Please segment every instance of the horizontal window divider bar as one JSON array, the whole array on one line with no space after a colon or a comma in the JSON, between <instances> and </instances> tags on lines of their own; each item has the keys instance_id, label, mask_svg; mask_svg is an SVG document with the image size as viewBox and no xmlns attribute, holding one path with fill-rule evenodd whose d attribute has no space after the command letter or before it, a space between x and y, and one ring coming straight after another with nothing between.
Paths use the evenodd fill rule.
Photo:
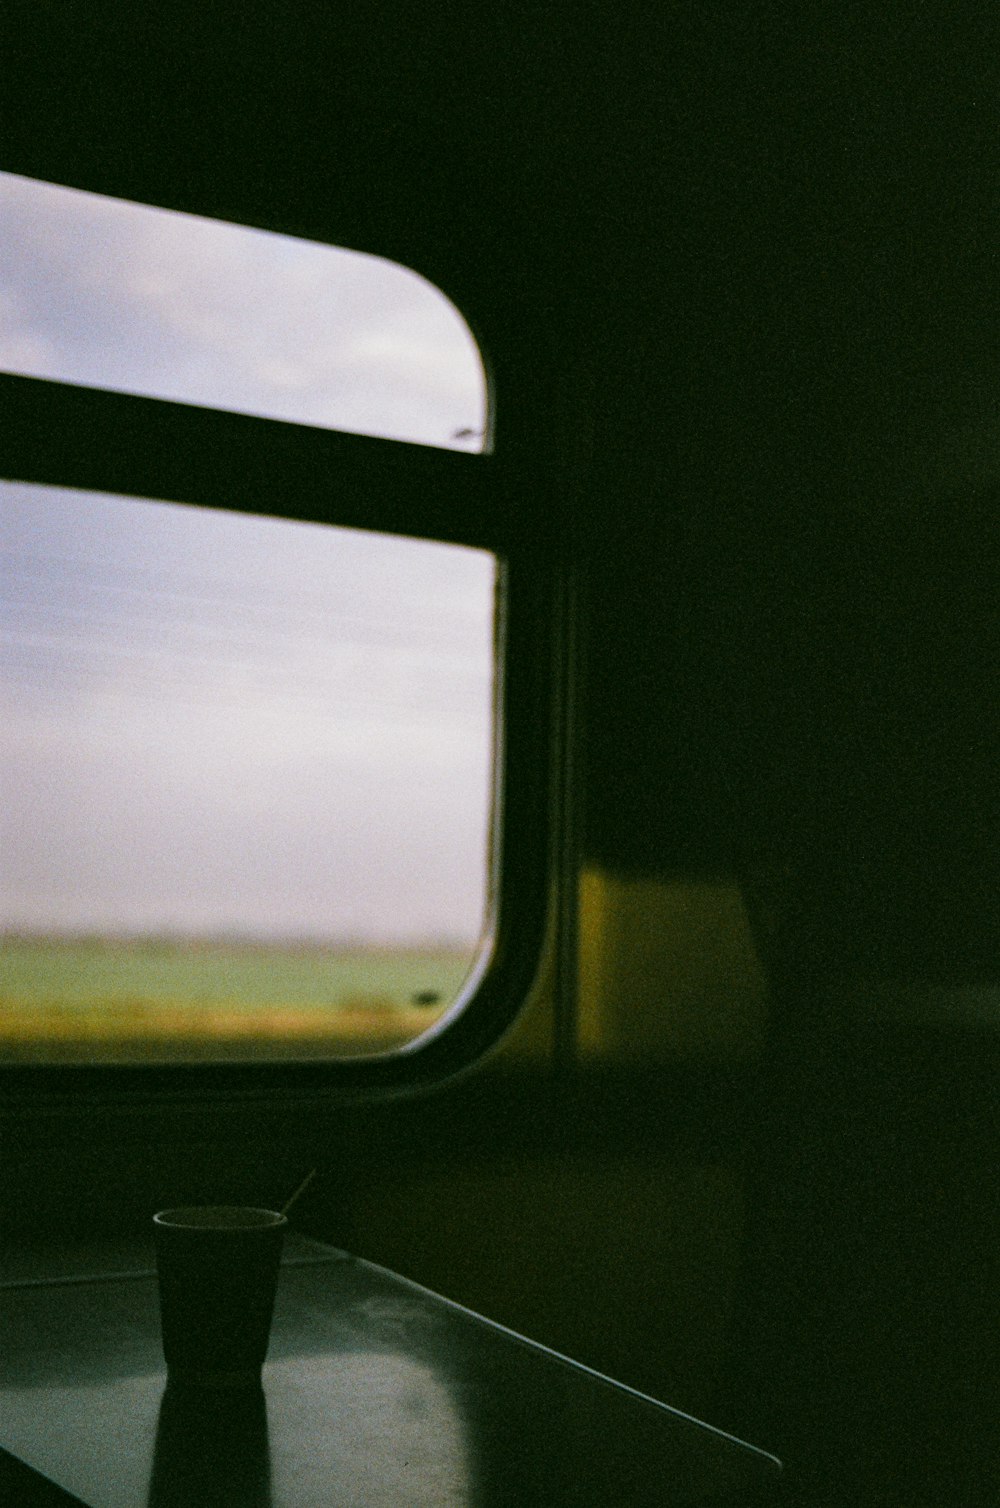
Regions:
<instances>
[{"instance_id":1,"label":"horizontal window divider bar","mask_svg":"<svg viewBox=\"0 0 1000 1508\"><path fill-rule=\"evenodd\" d=\"M201 505L415 535L503 549L505 527L500 468L493 456L412 444L0 372L0 476L7 479Z\"/></svg>"}]
</instances>

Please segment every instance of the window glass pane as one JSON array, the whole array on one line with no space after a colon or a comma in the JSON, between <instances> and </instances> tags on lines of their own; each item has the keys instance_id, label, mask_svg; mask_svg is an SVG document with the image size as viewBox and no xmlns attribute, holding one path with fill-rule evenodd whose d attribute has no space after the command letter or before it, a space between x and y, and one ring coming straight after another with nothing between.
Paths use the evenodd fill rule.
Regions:
<instances>
[{"instance_id":1,"label":"window glass pane","mask_svg":"<svg viewBox=\"0 0 1000 1508\"><path fill-rule=\"evenodd\" d=\"M487 392L479 351L461 315L441 291L413 271L378 257L0 173L0 367L7 371L447 448L482 450Z\"/></svg>"},{"instance_id":2,"label":"window glass pane","mask_svg":"<svg viewBox=\"0 0 1000 1508\"><path fill-rule=\"evenodd\" d=\"M0 942L0 1056L8 1061L298 1058L382 1051L412 1040L446 1014L483 952L490 932L495 558L482 550L345 529L18 483L0 488Z\"/></svg>"}]
</instances>

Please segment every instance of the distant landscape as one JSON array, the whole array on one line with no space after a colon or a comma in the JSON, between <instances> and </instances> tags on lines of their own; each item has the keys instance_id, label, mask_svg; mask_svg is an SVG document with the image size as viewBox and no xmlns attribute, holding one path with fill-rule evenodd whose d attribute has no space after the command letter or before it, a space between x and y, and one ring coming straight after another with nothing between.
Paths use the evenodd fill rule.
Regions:
<instances>
[{"instance_id":1,"label":"distant landscape","mask_svg":"<svg viewBox=\"0 0 1000 1508\"><path fill-rule=\"evenodd\" d=\"M205 937L123 937L19 934L0 935L0 1060L11 1062L133 1062L203 1060L247 1061L356 1055L400 1047L428 1029L454 1001L476 958L469 949L443 946L420 948Z\"/></svg>"}]
</instances>

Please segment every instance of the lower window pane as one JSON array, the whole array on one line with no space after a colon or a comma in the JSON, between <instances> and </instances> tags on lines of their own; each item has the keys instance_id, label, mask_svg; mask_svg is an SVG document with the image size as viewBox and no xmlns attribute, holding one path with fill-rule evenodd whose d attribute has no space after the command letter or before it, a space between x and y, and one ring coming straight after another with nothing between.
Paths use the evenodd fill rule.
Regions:
<instances>
[{"instance_id":1,"label":"lower window pane","mask_svg":"<svg viewBox=\"0 0 1000 1508\"><path fill-rule=\"evenodd\" d=\"M0 941L0 1058L8 1062L302 1059L384 1052L411 1043L446 1018L483 962L491 931L496 561L488 552L366 532L17 483L0 489L0 666Z\"/></svg>"}]
</instances>

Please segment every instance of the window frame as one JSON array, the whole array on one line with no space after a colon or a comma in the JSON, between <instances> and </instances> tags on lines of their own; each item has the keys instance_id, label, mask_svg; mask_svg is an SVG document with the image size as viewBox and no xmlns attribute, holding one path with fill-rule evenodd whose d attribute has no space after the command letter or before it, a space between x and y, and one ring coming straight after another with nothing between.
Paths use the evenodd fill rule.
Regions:
<instances>
[{"instance_id":1,"label":"window frame","mask_svg":"<svg viewBox=\"0 0 1000 1508\"><path fill-rule=\"evenodd\" d=\"M315 1095L342 1100L378 1098L425 1089L469 1068L495 1044L514 1020L552 945L558 786L556 764L563 609L559 533L538 509L525 509L522 489L496 455L437 448L28 377L0 374L0 475L7 479L367 529L489 549L499 560L497 684L494 729L497 740L491 950L441 1024L390 1055L305 1062L145 1064L16 1064L0 1066L0 1090L8 1104L79 1103L83 1096L128 1103L207 1098L235 1100Z\"/></svg>"}]
</instances>

